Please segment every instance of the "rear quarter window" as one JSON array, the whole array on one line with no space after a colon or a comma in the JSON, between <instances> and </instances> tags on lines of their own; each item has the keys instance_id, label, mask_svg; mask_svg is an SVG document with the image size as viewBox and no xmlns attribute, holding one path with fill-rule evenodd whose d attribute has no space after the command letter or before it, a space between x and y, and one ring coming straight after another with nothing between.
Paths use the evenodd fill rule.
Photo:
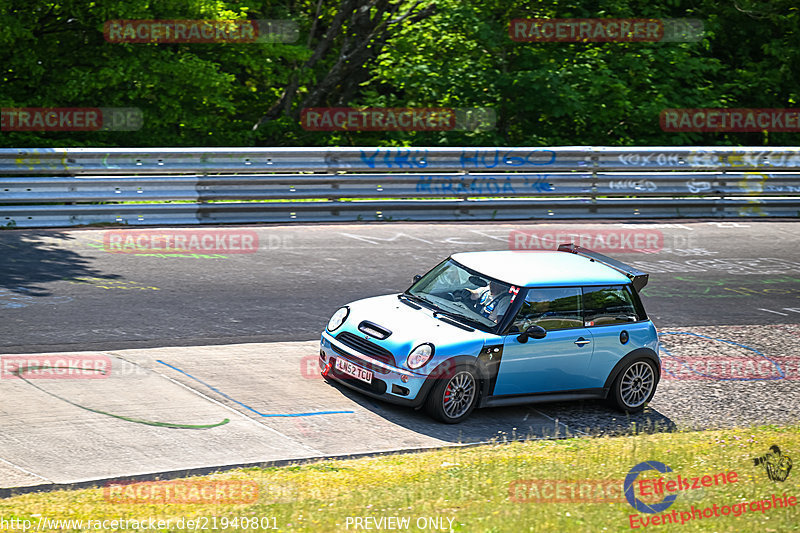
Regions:
<instances>
[{"instance_id":1,"label":"rear quarter window","mask_svg":"<svg viewBox=\"0 0 800 533\"><path fill-rule=\"evenodd\" d=\"M647 319L638 297L629 285L613 285L615 286L583 287L583 305L585 326L597 326L635 322Z\"/></svg>"}]
</instances>

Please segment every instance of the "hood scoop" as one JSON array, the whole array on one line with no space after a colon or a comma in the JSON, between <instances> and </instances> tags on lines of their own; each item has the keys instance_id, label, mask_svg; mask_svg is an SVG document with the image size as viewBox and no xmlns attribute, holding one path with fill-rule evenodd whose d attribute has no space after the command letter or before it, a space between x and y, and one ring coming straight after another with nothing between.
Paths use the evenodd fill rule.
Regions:
<instances>
[{"instance_id":1,"label":"hood scoop","mask_svg":"<svg viewBox=\"0 0 800 533\"><path fill-rule=\"evenodd\" d=\"M392 333L391 331L370 321L364 320L358 326L358 330L365 334L377 339L383 340L389 337Z\"/></svg>"}]
</instances>

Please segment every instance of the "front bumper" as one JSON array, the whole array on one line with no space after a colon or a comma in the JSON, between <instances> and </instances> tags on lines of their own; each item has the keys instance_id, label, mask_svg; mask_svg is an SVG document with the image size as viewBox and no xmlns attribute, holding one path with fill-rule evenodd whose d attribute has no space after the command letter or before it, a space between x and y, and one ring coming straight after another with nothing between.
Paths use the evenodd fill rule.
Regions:
<instances>
[{"instance_id":1,"label":"front bumper","mask_svg":"<svg viewBox=\"0 0 800 533\"><path fill-rule=\"evenodd\" d=\"M417 408L421 406L425 400L432 384L426 375L419 374L403 369L388 365L365 354L359 352L337 340L325 330L321 335L319 365L322 371L329 363L331 367L326 377L373 398L396 404ZM340 372L335 367L336 358L342 358L364 369L372 371L373 376L371 385L362 381Z\"/></svg>"}]
</instances>

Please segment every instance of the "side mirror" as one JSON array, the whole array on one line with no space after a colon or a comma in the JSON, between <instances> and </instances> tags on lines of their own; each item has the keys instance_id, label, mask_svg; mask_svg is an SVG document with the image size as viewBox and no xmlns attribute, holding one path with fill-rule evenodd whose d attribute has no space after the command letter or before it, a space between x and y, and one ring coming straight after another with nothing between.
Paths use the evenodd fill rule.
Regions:
<instances>
[{"instance_id":1,"label":"side mirror","mask_svg":"<svg viewBox=\"0 0 800 533\"><path fill-rule=\"evenodd\" d=\"M516 339L521 343L526 343L529 338L540 339L546 337L546 331L542 326L534 325L529 327L522 333Z\"/></svg>"},{"instance_id":2,"label":"side mirror","mask_svg":"<svg viewBox=\"0 0 800 533\"><path fill-rule=\"evenodd\" d=\"M421 279L422 276L418 274L416 275L414 275L412 279L412 283L416 283L417 281Z\"/></svg>"}]
</instances>

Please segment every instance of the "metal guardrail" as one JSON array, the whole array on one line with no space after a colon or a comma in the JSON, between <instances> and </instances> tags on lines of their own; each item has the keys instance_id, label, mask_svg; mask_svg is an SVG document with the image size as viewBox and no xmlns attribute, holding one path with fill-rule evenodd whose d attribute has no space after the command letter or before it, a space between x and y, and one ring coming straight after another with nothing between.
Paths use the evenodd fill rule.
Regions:
<instances>
[{"instance_id":1,"label":"metal guardrail","mask_svg":"<svg viewBox=\"0 0 800 533\"><path fill-rule=\"evenodd\" d=\"M637 147L633 148L581 147L517 148L258 148L82 149L0 149L0 226L39 227L110 223L138 225L220 223L369 221L374 220L509 220L551 218L624 218L800 216L800 148Z\"/></svg>"}]
</instances>

